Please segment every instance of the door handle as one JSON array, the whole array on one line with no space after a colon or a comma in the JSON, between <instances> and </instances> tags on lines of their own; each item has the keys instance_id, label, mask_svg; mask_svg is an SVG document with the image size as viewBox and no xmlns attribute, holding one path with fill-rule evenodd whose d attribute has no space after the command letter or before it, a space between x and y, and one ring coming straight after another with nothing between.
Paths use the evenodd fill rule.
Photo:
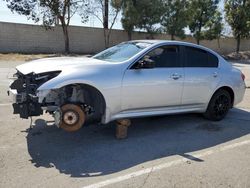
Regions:
<instances>
[{"instance_id":1,"label":"door handle","mask_svg":"<svg viewBox=\"0 0 250 188\"><path fill-rule=\"evenodd\" d=\"M214 76L215 78L218 77L218 73L216 72L214 72L213 74L213 78Z\"/></svg>"},{"instance_id":2,"label":"door handle","mask_svg":"<svg viewBox=\"0 0 250 188\"><path fill-rule=\"evenodd\" d=\"M171 78L175 80L177 80L182 77L182 76L176 73L175 73L171 75Z\"/></svg>"}]
</instances>

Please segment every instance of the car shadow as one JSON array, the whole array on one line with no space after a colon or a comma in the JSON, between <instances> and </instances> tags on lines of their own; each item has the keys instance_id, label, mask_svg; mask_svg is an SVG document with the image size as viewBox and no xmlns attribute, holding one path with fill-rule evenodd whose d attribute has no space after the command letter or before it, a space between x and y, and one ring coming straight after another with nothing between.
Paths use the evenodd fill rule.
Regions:
<instances>
[{"instance_id":1,"label":"car shadow","mask_svg":"<svg viewBox=\"0 0 250 188\"><path fill-rule=\"evenodd\" d=\"M194 114L167 116L148 118L134 119L128 133L129 135L128 139L120 140L115 139L115 124L111 123L105 126L101 125L93 125L84 127L80 131L73 133L66 132L53 126L46 126L46 122L40 119L36 121L36 125L32 130L28 132L27 139L28 151L31 157L31 162L37 167L56 168L62 173L68 174L72 177L86 177L106 175L118 172L146 162L174 155L179 155L196 162L203 162L204 160L192 156L190 152L208 148L239 138L250 133L250 113L246 111L238 109L233 109L225 120L218 122L212 122L205 120L199 115Z\"/></svg>"}]
</instances>

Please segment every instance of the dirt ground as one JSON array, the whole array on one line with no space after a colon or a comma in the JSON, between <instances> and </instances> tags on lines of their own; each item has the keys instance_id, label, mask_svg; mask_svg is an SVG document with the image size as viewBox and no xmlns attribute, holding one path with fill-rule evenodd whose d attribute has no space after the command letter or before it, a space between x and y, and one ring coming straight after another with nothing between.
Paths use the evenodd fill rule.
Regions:
<instances>
[{"instance_id":1,"label":"dirt ground","mask_svg":"<svg viewBox=\"0 0 250 188\"><path fill-rule=\"evenodd\" d=\"M0 54L0 61L2 62L6 61L4 62L12 62L16 61L17 62L21 62L33 60L42 58L49 57L58 56L55 54L21 54L13 53L9 53L7 54Z\"/></svg>"},{"instance_id":2,"label":"dirt ground","mask_svg":"<svg viewBox=\"0 0 250 188\"><path fill-rule=\"evenodd\" d=\"M30 120L22 120L17 115L13 115L10 100L6 94L11 75L15 72L14 67L24 61L0 61L0 188L31 187L66 187L81 188L112 187L116 188L153 187L231 187L246 188L250 187L250 89L247 89L244 99L236 108L232 109L226 118L219 122L211 122L204 119L199 114L190 114L136 119L132 120L132 125L129 129L129 139L121 140L115 140L115 127L114 123L104 126L95 124L84 127L76 133L69 133L57 128L50 122L51 118L46 115L35 118L33 122L34 126L33 130L29 130ZM250 86L250 63L235 62L232 64L242 70L246 76L248 86Z\"/></svg>"},{"instance_id":3,"label":"dirt ground","mask_svg":"<svg viewBox=\"0 0 250 188\"><path fill-rule=\"evenodd\" d=\"M250 55L250 51L241 51L243 52L235 53L235 52L225 55L224 54L224 58L230 61L242 61L240 62L244 61L248 61L249 63Z\"/></svg>"},{"instance_id":4,"label":"dirt ground","mask_svg":"<svg viewBox=\"0 0 250 188\"><path fill-rule=\"evenodd\" d=\"M4 54L0 53L0 61L1 63L8 62L17 62L15 63L21 62L25 62L38 59L45 58L55 57L72 56L72 57L79 56L83 56L80 54L67 54L69 55L61 54L26 54L12 53ZM91 56L91 54L85 54L85 56Z\"/></svg>"}]
</instances>

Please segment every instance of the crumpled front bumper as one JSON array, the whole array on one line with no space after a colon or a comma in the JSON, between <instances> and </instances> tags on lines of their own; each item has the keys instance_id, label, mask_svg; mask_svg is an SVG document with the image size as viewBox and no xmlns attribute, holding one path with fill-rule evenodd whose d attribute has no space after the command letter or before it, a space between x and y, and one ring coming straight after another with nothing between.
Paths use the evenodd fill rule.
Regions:
<instances>
[{"instance_id":1,"label":"crumpled front bumper","mask_svg":"<svg viewBox=\"0 0 250 188\"><path fill-rule=\"evenodd\" d=\"M17 79L11 84L9 89L7 92L7 93L11 100L13 104L12 104L14 112L12 113L15 114L19 114L21 118L27 119L28 118L32 116L38 116L44 113L43 112L43 111L40 104L38 102L38 97L37 97L30 92L29 84L26 84L24 89L22 90L24 91L17 91L20 90L20 84L17 84L18 83L21 81ZM18 85L18 88L14 88L17 86Z\"/></svg>"},{"instance_id":2,"label":"crumpled front bumper","mask_svg":"<svg viewBox=\"0 0 250 188\"><path fill-rule=\"evenodd\" d=\"M21 103L25 101L25 95L23 94L18 94L17 90L15 89L9 89L7 92L7 93L10 98L12 103Z\"/></svg>"}]
</instances>

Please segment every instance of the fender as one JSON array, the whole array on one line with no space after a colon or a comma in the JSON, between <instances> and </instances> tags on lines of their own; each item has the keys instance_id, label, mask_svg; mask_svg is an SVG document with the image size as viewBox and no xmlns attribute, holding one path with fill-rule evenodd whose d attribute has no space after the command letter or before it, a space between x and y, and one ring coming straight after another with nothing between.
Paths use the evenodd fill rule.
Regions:
<instances>
[{"instance_id":1,"label":"fender","mask_svg":"<svg viewBox=\"0 0 250 188\"><path fill-rule=\"evenodd\" d=\"M37 95L39 99L39 103L42 103L45 97L49 94L51 90L58 89L59 89L65 86L73 84L81 84L88 85L94 88L99 91L102 95L105 101L106 105L105 113L102 119L102 123L108 123L111 118L112 113L117 109L117 111L120 111L120 99L116 99L111 95L119 96L120 94L120 89L121 80L116 80L112 91L110 90L110 86L108 82L107 81L107 85L100 85L104 82L103 81L102 77L98 76L98 71L95 72L91 70L84 70L80 73L75 71L74 72L68 71L65 73L66 72L62 72L61 74L54 78L46 82L40 86L37 90ZM107 97L107 96L111 96L112 97Z\"/></svg>"}]
</instances>

